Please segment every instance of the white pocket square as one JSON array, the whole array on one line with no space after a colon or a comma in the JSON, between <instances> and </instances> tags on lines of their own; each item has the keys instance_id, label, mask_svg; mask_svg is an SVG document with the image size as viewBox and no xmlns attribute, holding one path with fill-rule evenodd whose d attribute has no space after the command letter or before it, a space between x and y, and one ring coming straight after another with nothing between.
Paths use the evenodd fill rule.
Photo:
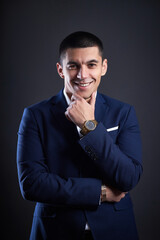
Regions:
<instances>
[{"instance_id":1,"label":"white pocket square","mask_svg":"<svg viewBox=\"0 0 160 240\"><path fill-rule=\"evenodd\" d=\"M108 132L118 130L119 126L117 126L110 128L106 129L107 131Z\"/></svg>"}]
</instances>

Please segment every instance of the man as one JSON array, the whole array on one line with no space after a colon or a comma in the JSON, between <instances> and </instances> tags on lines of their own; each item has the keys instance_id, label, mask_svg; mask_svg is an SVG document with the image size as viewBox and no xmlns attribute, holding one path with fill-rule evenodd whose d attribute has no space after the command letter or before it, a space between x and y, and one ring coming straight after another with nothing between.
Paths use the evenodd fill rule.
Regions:
<instances>
[{"instance_id":1,"label":"man","mask_svg":"<svg viewBox=\"0 0 160 240\"><path fill-rule=\"evenodd\" d=\"M50 239L61 240L80 240L84 239L105 240L134 240L138 239L131 200L128 192L135 187L139 180L142 173L141 150L141 145L140 134L135 112L133 107L129 105L101 94L97 92L101 79L107 71L107 59L103 59L103 46L101 40L94 35L86 32L75 32L64 39L60 46L60 60L57 64L57 70L60 77L64 79L64 88L58 95L39 103L25 109L20 126L18 135L17 161L20 186L22 194L25 199L37 202L35 209L30 240Z\"/></svg>"}]
</instances>

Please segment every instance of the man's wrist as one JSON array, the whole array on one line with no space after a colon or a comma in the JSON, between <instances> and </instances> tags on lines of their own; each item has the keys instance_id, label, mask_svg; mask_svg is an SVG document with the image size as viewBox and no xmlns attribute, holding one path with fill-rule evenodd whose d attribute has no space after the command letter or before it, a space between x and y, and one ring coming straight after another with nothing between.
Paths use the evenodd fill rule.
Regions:
<instances>
[{"instance_id":1,"label":"man's wrist","mask_svg":"<svg viewBox=\"0 0 160 240\"><path fill-rule=\"evenodd\" d=\"M95 130L95 129L98 124L99 123L95 120L89 120L85 121L80 132L82 135L85 135L90 132L94 130Z\"/></svg>"}]
</instances>

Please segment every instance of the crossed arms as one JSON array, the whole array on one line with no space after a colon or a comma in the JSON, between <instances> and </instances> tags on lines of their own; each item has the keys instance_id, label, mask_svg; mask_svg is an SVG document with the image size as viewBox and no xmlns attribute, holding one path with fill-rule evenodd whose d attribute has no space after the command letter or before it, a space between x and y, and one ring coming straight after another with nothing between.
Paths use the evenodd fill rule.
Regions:
<instances>
[{"instance_id":1,"label":"crossed arms","mask_svg":"<svg viewBox=\"0 0 160 240\"><path fill-rule=\"evenodd\" d=\"M21 190L22 194L26 199L38 202L50 203L56 205L79 206L95 206L99 205L100 195L102 201L120 201L121 198L138 183L142 171L141 160L139 132L137 128L137 122L130 121L134 113L132 109L128 115L128 121L126 121L126 126L119 139L118 145L114 144L102 123L99 123L96 129L82 138L79 143L85 152L92 158L90 154L98 156L96 160L93 160L93 164L96 164L102 174L103 183L101 179L89 178L62 178L58 175L51 173L46 163L35 115L30 109L26 109L23 116L19 131L17 154L18 172ZM81 127L81 120L76 120L73 116L79 116L73 113L73 109L81 102L82 107L82 99L75 99L72 102L72 107L69 106L66 113L67 117L77 125ZM102 184L105 184L106 188L102 190ZM80 115L84 117L82 121L87 120L83 114ZM87 104L87 115L89 112L89 107ZM94 116L89 116L91 120ZM98 146L96 146L97 142L98 138ZM90 151L87 150L89 146Z\"/></svg>"}]
</instances>

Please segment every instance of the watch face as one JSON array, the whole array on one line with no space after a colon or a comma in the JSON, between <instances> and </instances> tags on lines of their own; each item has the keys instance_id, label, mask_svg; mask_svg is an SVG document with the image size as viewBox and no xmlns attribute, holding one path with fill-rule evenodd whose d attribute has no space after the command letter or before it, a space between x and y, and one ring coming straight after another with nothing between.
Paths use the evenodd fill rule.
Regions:
<instances>
[{"instance_id":1,"label":"watch face","mask_svg":"<svg viewBox=\"0 0 160 240\"><path fill-rule=\"evenodd\" d=\"M85 124L87 129L90 130L94 130L95 128L96 127L94 122L92 121L87 121L86 124Z\"/></svg>"}]
</instances>

